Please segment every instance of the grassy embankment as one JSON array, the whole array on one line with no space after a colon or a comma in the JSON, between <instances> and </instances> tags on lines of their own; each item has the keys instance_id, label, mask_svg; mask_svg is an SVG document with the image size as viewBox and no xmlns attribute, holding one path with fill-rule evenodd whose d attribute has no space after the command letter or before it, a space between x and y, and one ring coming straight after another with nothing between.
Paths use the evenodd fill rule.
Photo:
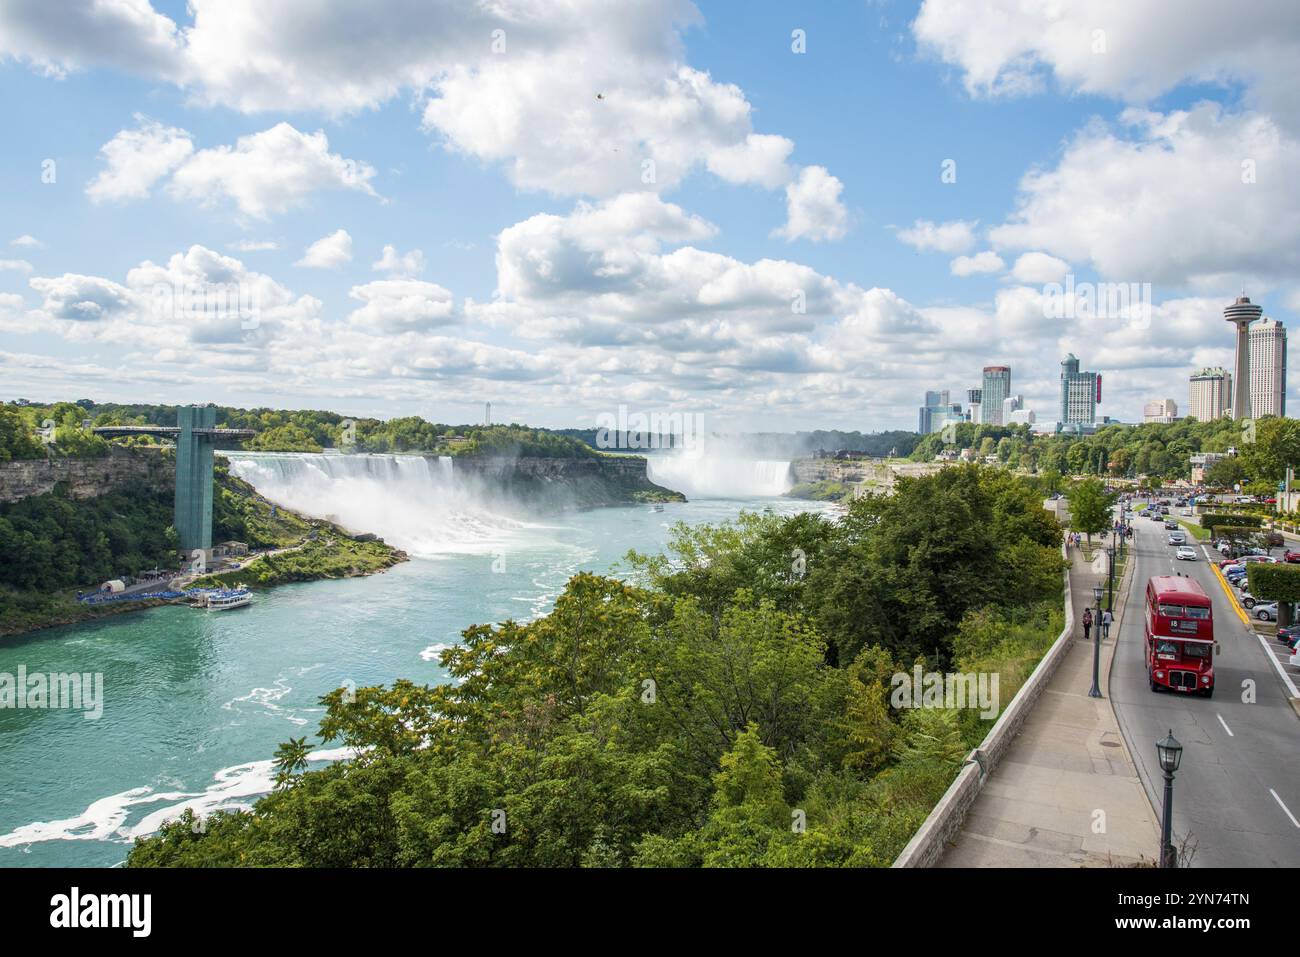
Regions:
<instances>
[{"instance_id":1,"label":"grassy embankment","mask_svg":"<svg viewBox=\"0 0 1300 957\"><path fill-rule=\"evenodd\" d=\"M798 483L785 493L787 497L816 501L844 501L852 497L854 493L854 486L828 479L810 482Z\"/></svg>"}]
</instances>

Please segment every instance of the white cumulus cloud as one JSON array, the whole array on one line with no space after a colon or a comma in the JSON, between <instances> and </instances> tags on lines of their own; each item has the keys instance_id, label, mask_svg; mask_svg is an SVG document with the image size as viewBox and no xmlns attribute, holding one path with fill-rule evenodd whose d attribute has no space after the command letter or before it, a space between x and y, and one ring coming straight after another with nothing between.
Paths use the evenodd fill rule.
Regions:
<instances>
[{"instance_id":1,"label":"white cumulus cloud","mask_svg":"<svg viewBox=\"0 0 1300 957\"><path fill-rule=\"evenodd\" d=\"M240 137L234 145L198 150L175 171L168 187L173 196L195 200L208 207L230 199L242 214L263 220L302 204L314 192L327 189L355 190L372 196L376 195L370 181L376 174L372 166L330 152L325 132L303 133L284 121L262 132Z\"/></svg>"},{"instance_id":2,"label":"white cumulus cloud","mask_svg":"<svg viewBox=\"0 0 1300 957\"><path fill-rule=\"evenodd\" d=\"M333 269L352 260L352 238L346 230L340 229L311 244L295 265L308 268Z\"/></svg>"},{"instance_id":3,"label":"white cumulus cloud","mask_svg":"<svg viewBox=\"0 0 1300 957\"><path fill-rule=\"evenodd\" d=\"M121 131L100 149L107 166L86 186L86 193L93 202L145 198L158 180L170 173L193 153L193 143L189 133L179 128L166 126L137 113L138 129Z\"/></svg>"},{"instance_id":4,"label":"white cumulus cloud","mask_svg":"<svg viewBox=\"0 0 1300 957\"><path fill-rule=\"evenodd\" d=\"M963 253L972 247L976 240L974 231L978 222L957 220L939 223L927 220L917 219L913 226L898 230L896 238L919 251L934 251L950 254Z\"/></svg>"},{"instance_id":5,"label":"white cumulus cloud","mask_svg":"<svg viewBox=\"0 0 1300 957\"><path fill-rule=\"evenodd\" d=\"M1001 257L991 250L986 250L971 256L962 255L953 259L950 264L950 271L954 276L967 277L973 275L999 272L1005 267L1005 263Z\"/></svg>"},{"instance_id":6,"label":"white cumulus cloud","mask_svg":"<svg viewBox=\"0 0 1300 957\"><path fill-rule=\"evenodd\" d=\"M821 166L807 166L802 169L797 179L786 186L787 222L774 233L791 241L801 238L816 241L841 239L848 231L848 213L840 199L843 183Z\"/></svg>"}]
</instances>

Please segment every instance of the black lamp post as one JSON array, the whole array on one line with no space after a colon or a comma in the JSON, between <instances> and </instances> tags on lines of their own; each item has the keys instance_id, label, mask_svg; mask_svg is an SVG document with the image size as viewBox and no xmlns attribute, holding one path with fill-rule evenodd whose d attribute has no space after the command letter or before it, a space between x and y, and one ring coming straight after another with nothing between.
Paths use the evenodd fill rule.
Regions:
<instances>
[{"instance_id":1,"label":"black lamp post","mask_svg":"<svg viewBox=\"0 0 1300 957\"><path fill-rule=\"evenodd\" d=\"M1099 655L1102 626L1101 625L1101 601L1104 588L1098 584L1093 586L1093 595L1096 608L1096 613L1094 617L1094 646L1092 686L1089 692L1089 697L1096 698L1102 697L1099 685Z\"/></svg>"},{"instance_id":2,"label":"black lamp post","mask_svg":"<svg viewBox=\"0 0 1300 957\"><path fill-rule=\"evenodd\" d=\"M1116 541L1117 533L1112 530L1109 549L1108 584L1107 610L1113 612L1114 567L1116 552Z\"/></svg>"},{"instance_id":3,"label":"black lamp post","mask_svg":"<svg viewBox=\"0 0 1300 957\"><path fill-rule=\"evenodd\" d=\"M1174 775L1180 764L1183 746L1172 734L1172 728L1165 740L1156 742L1160 766L1165 779L1162 829L1161 868L1176 868L1177 862L1172 837L1172 808Z\"/></svg>"}]
</instances>

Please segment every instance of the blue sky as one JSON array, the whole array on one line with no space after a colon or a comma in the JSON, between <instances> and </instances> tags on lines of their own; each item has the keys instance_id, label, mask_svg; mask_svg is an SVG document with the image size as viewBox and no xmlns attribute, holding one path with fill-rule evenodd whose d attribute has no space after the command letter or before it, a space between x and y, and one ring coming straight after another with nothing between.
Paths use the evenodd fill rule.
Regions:
<instances>
[{"instance_id":1,"label":"blue sky","mask_svg":"<svg viewBox=\"0 0 1300 957\"><path fill-rule=\"evenodd\" d=\"M203 401L474 421L490 399L499 418L552 426L588 424L614 409L695 413L715 429L910 428L925 389L973 387L984 363L1011 363L1014 388L1042 418L1052 417L1057 362L1069 350L1107 377L1106 414L1132 422L1150 399L1186 401L1188 373L1232 358L1222 306L1243 287L1286 324L1300 304L1297 109L1285 68L1300 44L1300 14L1268 1L1248 24L1206 3L1019 3L1011 0L835 3L800 10L779 2L623 5L504 3L504 16L463 3L377 2L363 16L293 0L270 13L250 0L185 4L113 0L48 21L36 0L0 4L0 95L7 134L0 158L0 398ZM1053 320L1042 309L1046 288L1069 272L1078 282L1151 283L1149 309ZM253 314L189 316L158 311L158 289L239 288ZM940 181L944 161L955 161L956 182ZM805 34L806 53L792 52L793 30ZM391 268L374 268L389 245Z\"/></svg>"}]
</instances>

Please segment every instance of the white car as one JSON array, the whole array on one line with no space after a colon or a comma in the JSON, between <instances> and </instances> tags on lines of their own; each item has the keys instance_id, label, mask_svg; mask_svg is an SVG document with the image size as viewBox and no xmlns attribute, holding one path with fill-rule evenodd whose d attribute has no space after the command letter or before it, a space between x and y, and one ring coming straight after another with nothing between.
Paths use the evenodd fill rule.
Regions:
<instances>
[{"instance_id":1,"label":"white car","mask_svg":"<svg viewBox=\"0 0 1300 957\"><path fill-rule=\"evenodd\" d=\"M1169 545L1186 545L1186 537L1184 533L1180 532L1173 532L1168 537L1167 541Z\"/></svg>"},{"instance_id":2,"label":"white car","mask_svg":"<svg viewBox=\"0 0 1300 957\"><path fill-rule=\"evenodd\" d=\"M1184 545L1177 549L1176 554L1177 559L1182 560L1195 561L1197 557L1194 548Z\"/></svg>"}]
</instances>

